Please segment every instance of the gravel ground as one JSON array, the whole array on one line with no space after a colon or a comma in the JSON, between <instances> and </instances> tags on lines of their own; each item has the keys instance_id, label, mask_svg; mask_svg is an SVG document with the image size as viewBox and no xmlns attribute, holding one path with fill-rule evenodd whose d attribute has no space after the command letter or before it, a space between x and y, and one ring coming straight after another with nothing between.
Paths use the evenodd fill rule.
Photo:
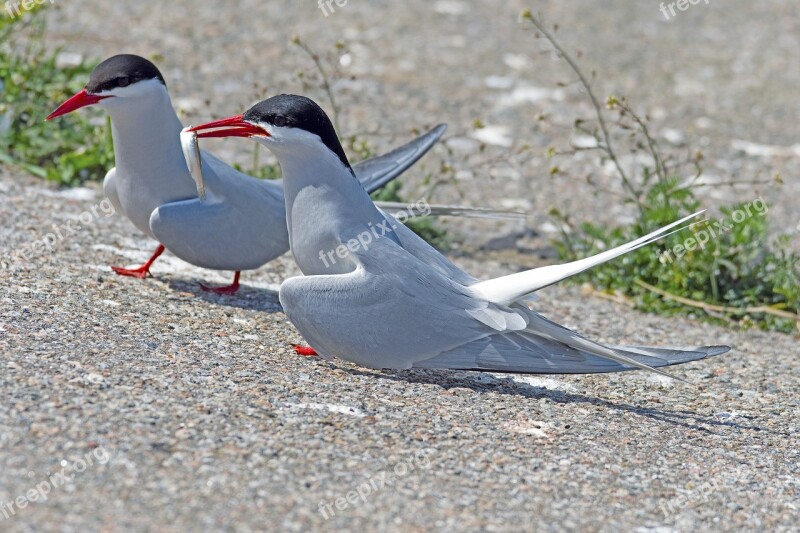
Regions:
<instances>
[{"instance_id":1,"label":"gravel ground","mask_svg":"<svg viewBox=\"0 0 800 533\"><path fill-rule=\"evenodd\" d=\"M601 341L677 345L724 343L735 349L724 357L675 368L675 373L696 383L692 387L639 373L600 376L532 377L470 373L376 371L295 356L290 344L301 340L278 306L276 288L297 270L287 256L243 277L246 286L235 298L206 295L196 282L226 283L227 275L192 268L166 253L153 269L154 277L143 281L113 276L107 265L141 263L155 247L122 218L104 215L98 186L61 191L28 177L0 169L0 351L0 395L0 529L13 531L358 530L368 531L487 530L795 530L800 517L798 431L800 381L797 338L757 331L733 331L693 321L644 315L564 286L544 290L540 307L549 317ZM337 81L344 131L364 132L379 151L407 137L412 129L442 121L451 124L449 140L408 177L409 191L420 192L442 161L456 165L456 180L439 188L432 199L518 207L534 213L527 225L448 222L465 243L455 249L457 262L478 276L498 275L547 261L545 214L553 205L595 220L620 221L630 214L581 182L592 171L597 182L613 185L591 156L563 161L561 176L548 177L544 149L565 140L572 119L588 111L577 89L554 85L569 76L515 20L525 2L381 1L352 0L326 18L312 3L242 1L234 9L210 2L114 2L65 0L50 7L50 44L92 57L127 51L159 57L168 84L190 122L239 111L266 92L304 90L295 75L308 61L286 43L294 33L325 52L344 39L354 80ZM571 49L584 50L583 62L599 71L599 93L627 93L653 116L654 130L679 144L679 135L704 150L710 180L751 180L781 171L786 184L709 188L708 205L765 196L778 230L797 233L798 157L794 152L794 94L800 75L797 5L788 1L702 3L666 22L656 3L590 2L538 3ZM219 141L216 150L231 157L245 145ZM470 126L477 117L492 128L479 134ZM34 243L60 230L50 249ZM11 252L27 251L29 259L15 262ZM535 119L544 110L551 117L545 126ZM527 141L536 150L513 155ZM476 135L489 146L478 156Z\"/></svg>"}]
</instances>

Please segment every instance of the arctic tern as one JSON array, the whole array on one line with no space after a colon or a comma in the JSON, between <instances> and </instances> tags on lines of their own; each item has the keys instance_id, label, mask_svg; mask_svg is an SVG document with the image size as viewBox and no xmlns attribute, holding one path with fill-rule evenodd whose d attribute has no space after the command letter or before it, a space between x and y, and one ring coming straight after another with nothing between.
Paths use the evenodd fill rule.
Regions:
<instances>
[{"instance_id":1,"label":"arctic tern","mask_svg":"<svg viewBox=\"0 0 800 533\"><path fill-rule=\"evenodd\" d=\"M160 243L154 254L143 266L134 269L111 267L120 275L144 278L155 260L167 249L181 259L196 266L216 270L236 271L231 286L213 289L203 288L222 294L232 294L238 290L240 271L256 269L288 251L290 242L286 228L282 180L261 180L242 173L208 153L203 153L203 173L206 198L199 198L195 183L185 165L179 136L183 127L174 109L162 74L152 62L136 55L122 54L106 59L95 68L85 88L59 106L46 120L51 120L86 106L97 105L110 113L116 166L107 172L103 185L104 193L118 212L124 215L143 233ZM440 125L393 152L354 165L354 172L367 191L372 192L397 177L411 166L435 144L447 127ZM498 212L487 210L433 205L431 214L479 216Z\"/></svg>"},{"instance_id":2,"label":"arctic tern","mask_svg":"<svg viewBox=\"0 0 800 533\"><path fill-rule=\"evenodd\" d=\"M324 358L338 357L367 367L398 369L421 368L526 373L598 373L645 369L671 377L657 367L681 364L728 352L727 345L679 348L603 345L549 320L523 304L533 292L646 245L682 228L701 213L695 213L629 243L588 258L561 265L547 266L482 282L465 273L427 243L374 204L353 171L331 123L322 109L309 98L283 94L256 104L244 114L187 129L201 137L250 137L268 147L279 160L284 178L287 224L293 256L304 276L286 279L280 287L280 301L288 317L317 353ZM321 260L329 250L337 250L336 263ZM337 253L345 248L344 259Z\"/></svg>"}]
</instances>

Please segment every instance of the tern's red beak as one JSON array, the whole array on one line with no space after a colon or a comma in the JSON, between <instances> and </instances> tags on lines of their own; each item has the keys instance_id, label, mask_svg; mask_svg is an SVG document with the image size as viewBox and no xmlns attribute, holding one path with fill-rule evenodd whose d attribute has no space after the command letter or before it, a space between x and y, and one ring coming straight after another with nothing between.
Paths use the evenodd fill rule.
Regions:
<instances>
[{"instance_id":1,"label":"tern's red beak","mask_svg":"<svg viewBox=\"0 0 800 533\"><path fill-rule=\"evenodd\" d=\"M190 128L188 131L197 133L197 138L224 137L235 137L270 136L264 129L243 120L243 115L237 115L232 117L211 122Z\"/></svg>"},{"instance_id":2,"label":"tern's red beak","mask_svg":"<svg viewBox=\"0 0 800 533\"><path fill-rule=\"evenodd\" d=\"M69 113L83 107L91 105L111 96L111 95L102 96L90 94L84 89L83 89L67 100L63 103L45 119L48 121Z\"/></svg>"}]
</instances>

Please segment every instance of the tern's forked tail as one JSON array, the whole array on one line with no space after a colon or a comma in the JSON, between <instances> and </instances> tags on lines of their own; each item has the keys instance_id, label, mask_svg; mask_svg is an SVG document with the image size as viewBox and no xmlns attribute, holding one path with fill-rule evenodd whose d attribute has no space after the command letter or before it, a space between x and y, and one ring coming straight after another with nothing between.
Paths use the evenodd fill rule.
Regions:
<instances>
[{"instance_id":1,"label":"tern's forked tail","mask_svg":"<svg viewBox=\"0 0 800 533\"><path fill-rule=\"evenodd\" d=\"M704 210L693 214L628 243L587 258L560 265L547 266L509 275L475 284L471 288L475 293L491 302L503 305L507 305L540 289L558 282L663 238L675 232L688 228L691 223L677 229L673 229L702 214Z\"/></svg>"}]
</instances>

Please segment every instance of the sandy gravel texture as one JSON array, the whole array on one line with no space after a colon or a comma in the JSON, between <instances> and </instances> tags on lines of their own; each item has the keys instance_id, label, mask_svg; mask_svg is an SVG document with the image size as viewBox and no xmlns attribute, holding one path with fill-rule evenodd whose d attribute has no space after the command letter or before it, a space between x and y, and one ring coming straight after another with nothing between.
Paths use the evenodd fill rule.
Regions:
<instances>
[{"instance_id":1,"label":"sandy gravel texture","mask_svg":"<svg viewBox=\"0 0 800 533\"><path fill-rule=\"evenodd\" d=\"M243 276L244 289L235 297L209 296L196 283L227 283L229 275L192 268L166 253L146 281L115 277L107 266L143 262L156 247L123 219L95 208L103 200L98 185L62 191L0 168L0 398L0 531L273 531L346 530L374 531L753 530L795 531L800 515L798 428L800 381L798 339L786 335L725 329L689 320L643 315L620 305L584 295L576 286L543 290L539 307L547 316L600 341L639 344L730 344L735 350L722 357L676 368L675 373L696 383L690 387L641 373L569 377L378 371L297 356L290 346L301 339L281 311L275 291L282 280L298 272L288 256ZM408 175L408 195L426 193L442 162L456 166L456 179L437 188L432 199L515 207L532 212L527 223L447 222L463 242L452 252L459 265L484 278L551 261L545 213L553 206L599 221L624 221L631 213L606 194L596 195L583 179L588 174L613 193L614 182L592 155L559 162L563 173L550 178L544 149L567 140L571 121L589 111L578 88L555 85L571 76L515 19L524 1L351 1L326 18L312 2L113 2L64 0L51 6L49 44L94 58L124 52L155 55L187 123L239 112L265 94L304 90L295 74L310 64L288 41L295 33L341 62L334 44L345 41L352 78L336 80L344 132L364 134L378 151L408 138L413 129L448 121L449 138ZM797 6L787 1L702 3L666 22L654 2L600 2L538 3L569 48L583 50L582 61L598 71L599 93L626 93L653 116L655 130L684 150L675 131L704 151L710 180L757 180L780 171L786 184L711 188L705 198L710 207L765 196L778 230L797 233L798 164L794 91L800 77ZM211 145L221 155L247 162L247 142L232 140ZM59 230L66 234L48 249L34 243ZM493 128L478 134L471 125L478 118ZM28 251L28 260L14 261L11 252ZM551 117L546 125L536 120L543 111Z\"/></svg>"}]
</instances>

